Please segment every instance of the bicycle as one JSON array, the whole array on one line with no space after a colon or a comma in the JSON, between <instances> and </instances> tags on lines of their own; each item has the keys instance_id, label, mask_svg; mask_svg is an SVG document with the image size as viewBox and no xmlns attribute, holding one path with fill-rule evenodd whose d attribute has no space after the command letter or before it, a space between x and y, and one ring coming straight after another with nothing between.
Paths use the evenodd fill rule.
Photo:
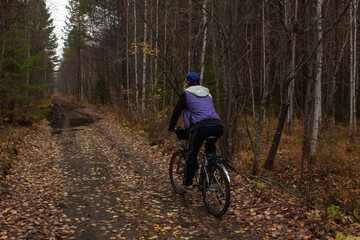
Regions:
<instances>
[{"instance_id":1,"label":"bicycle","mask_svg":"<svg viewBox=\"0 0 360 240\"><path fill-rule=\"evenodd\" d=\"M229 206L230 200L230 177L224 165L228 160L222 157L206 154L201 149L198 155L202 158L200 170L200 178L196 170L195 174L196 183L193 187L198 187L202 193L203 201L209 213L218 218L225 214ZM169 173L171 184L175 193L182 195L186 193L186 191L183 187L183 181L185 170L185 161L188 154L189 138L185 130L181 128L177 128L175 131L181 148L176 152L173 155L170 162ZM217 138L214 136L210 136L207 140Z\"/></svg>"}]
</instances>

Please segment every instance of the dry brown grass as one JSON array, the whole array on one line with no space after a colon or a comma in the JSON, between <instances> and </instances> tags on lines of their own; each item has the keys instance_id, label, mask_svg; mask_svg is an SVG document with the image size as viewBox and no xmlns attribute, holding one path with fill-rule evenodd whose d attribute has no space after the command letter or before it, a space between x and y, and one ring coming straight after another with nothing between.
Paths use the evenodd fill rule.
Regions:
<instances>
[{"instance_id":1,"label":"dry brown grass","mask_svg":"<svg viewBox=\"0 0 360 240\"><path fill-rule=\"evenodd\" d=\"M17 159L18 149L25 135L27 134L28 128L4 123L6 124L0 125L0 181L4 179L9 171L12 165L16 163ZM0 194L1 196L1 191Z\"/></svg>"},{"instance_id":2,"label":"dry brown grass","mask_svg":"<svg viewBox=\"0 0 360 240\"><path fill-rule=\"evenodd\" d=\"M336 124L333 139L333 149L331 171L331 184L327 186L327 168L330 155L330 130L326 124L323 124L317 147L317 153L315 162L312 168L311 194L313 206L325 208L333 204L341 207L342 210L351 213L355 211L360 213L360 150L359 146L360 138L359 134L355 136L354 141L349 138L349 127L345 124ZM303 125L301 120L298 119L294 121L292 134L283 133L275 161L274 169L269 173L263 172L263 174L270 177L305 198L305 193L307 189L310 173L308 162L304 162L303 191L300 191L300 184L303 130ZM254 150L248 137L243 134L238 138L236 151L234 154L234 161L245 171L251 172ZM260 159L262 164L266 158L271 145L271 141L277 124L277 119L271 119L270 124L266 123L263 130L261 155ZM248 120L252 137L256 129L256 123L257 119L252 119L248 116ZM240 124L239 133L245 133L244 126Z\"/></svg>"},{"instance_id":3,"label":"dry brown grass","mask_svg":"<svg viewBox=\"0 0 360 240\"><path fill-rule=\"evenodd\" d=\"M360 136L356 136L353 143L348 137L348 125L336 124L335 132L333 138L333 160L331 172L331 182L330 187L327 185L326 168L330 154L330 134L327 125L323 124L318 143L316 160L312 169L313 176L311 188L312 205L317 207L326 208L332 204L339 206L345 211L350 212L356 211L360 213L360 176L358 173L360 169L360 147L359 149ZM274 169L270 172L261 172L264 176L269 177L297 194L304 199L310 173L308 163L304 163L303 187L301 192L300 185L303 127L302 120L295 119L293 125L292 134L283 133L275 161ZM159 150L165 153L170 153L177 149L177 141L175 135L167 133L168 122L172 111L168 110L163 112L149 115L145 118L125 117L131 115L122 111L117 117L121 127L129 128L133 133L147 137L152 145L158 146ZM239 126L233 159L236 166L244 172L251 173L253 160L254 150L253 145L255 132L257 124L257 119L247 116L249 130L252 137L252 143L246 133L243 117L239 119ZM267 156L276 127L277 119L273 118L265 121L262 137L260 164L263 164ZM181 118L178 125L181 126Z\"/></svg>"}]
</instances>

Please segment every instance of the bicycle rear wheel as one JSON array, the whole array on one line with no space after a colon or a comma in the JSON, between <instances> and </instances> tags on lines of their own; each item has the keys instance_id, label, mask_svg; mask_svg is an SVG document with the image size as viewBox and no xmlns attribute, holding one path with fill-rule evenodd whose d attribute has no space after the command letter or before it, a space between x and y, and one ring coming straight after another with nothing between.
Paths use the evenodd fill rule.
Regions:
<instances>
[{"instance_id":1,"label":"bicycle rear wheel","mask_svg":"<svg viewBox=\"0 0 360 240\"><path fill-rule=\"evenodd\" d=\"M183 181L185 169L185 159L181 151L177 151L179 152L174 153L172 157L170 162L169 173L171 183L173 188L176 193L181 195L185 193L185 191L182 186L183 185Z\"/></svg>"},{"instance_id":2,"label":"bicycle rear wheel","mask_svg":"<svg viewBox=\"0 0 360 240\"><path fill-rule=\"evenodd\" d=\"M215 164L207 168L208 173L203 172L204 175L202 181L203 188L202 189L202 194L204 203L209 213L213 215L218 218L225 214L229 206L230 200L230 188L229 183L226 177L226 173L224 171L222 167L217 164Z\"/></svg>"}]
</instances>

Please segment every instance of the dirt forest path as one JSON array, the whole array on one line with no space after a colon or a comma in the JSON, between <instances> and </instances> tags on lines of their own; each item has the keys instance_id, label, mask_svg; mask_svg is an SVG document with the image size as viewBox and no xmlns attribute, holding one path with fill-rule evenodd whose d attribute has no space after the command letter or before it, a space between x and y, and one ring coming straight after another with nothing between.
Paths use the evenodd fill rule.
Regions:
<instances>
[{"instance_id":1,"label":"dirt forest path","mask_svg":"<svg viewBox=\"0 0 360 240\"><path fill-rule=\"evenodd\" d=\"M150 147L146 141L137 139L121 131L114 122L108 121L105 117L91 109L75 105L61 98L54 98L55 122L54 126L58 144L61 145L64 159L61 165L71 183L67 196L64 212L74 225L73 236L68 237L75 239L114 239L121 238L132 239L147 238L180 239L262 239L267 237L276 238L303 238L307 231L293 221L289 204L274 198L267 199L268 204L262 204L262 198L251 198L250 193L241 183L241 179L235 177L232 187L233 193L244 197L234 198L227 214L220 220L209 215L203 205L200 192L195 191L182 196L174 194L171 188L168 176L168 168L169 156L165 156ZM278 218L268 227L266 222L271 222L272 218ZM286 215L292 220L287 222Z\"/></svg>"},{"instance_id":2,"label":"dirt forest path","mask_svg":"<svg viewBox=\"0 0 360 240\"><path fill-rule=\"evenodd\" d=\"M64 212L67 218L73 222L73 239L111 239L124 238L128 239L147 238L196 238L200 239L229 238L236 235L232 232L227 230L227 226L223 222L213 218L207 214L202 204L199 193L189 194L185 197L175 195L171 190L168 175L168 158L150 149L145 142L136 142L113 125L91 109L75 105L61 98L55 98L53 124L58 143L62 148L64 161L59 165L65 172L70 183L71 182L64 206Z\"/></svg>"},{"instance_id":3,"label":"dirt forest path","mask_svg":"<svg viewBox=\"0 0 360 240\"><path fill-rule=\"evenodd\" d=\"M334 232L328 230L322 225L320 217L306 213L299 201L272 190L258 189L241 177L231 172L231 202L227 213L220 220L208 214L202 202L201 193L195 190L182 196L173 193L168 176L168 165L170 157L154 148L144 139L134 135L127 130L121 129L116 121L92 108L79 105L56 96L53 101L54 106L49 127L42 129L53 143L52 147L58 149L56 155L44 156L53 159L37 163L29 163L22 169L14 170L23 174L13 174L10 178L15 185L14 190L18 194L11 194L3 200L0 210L1 221L0 239L11 239L9 236L18 236L13 239L74 239L78 240L127 239L332 239ZM23 195L31 191L37 196L28 196L36 206L27 215L39 214L37 218L25 221L21 216L14 216L13 212L29 211L29 203L24 204ZM24 188L24 181L48 185L35 193L34 185L27 184ZM14 225L22 229L21 237L15 233ZM46 167L45 177L34 176ZM36 152L46 152L46 149L40 147ZM37 180L26 180L27 176ZM16 181L19 186L20 190L16 190ZM36 238L39 234L44 237Z\"/></svg>"},{"instance_id":4,"label":"dirt forest path","mask_svg":"<svg viewBox=\"0 0 360 240\"><path fill-rule=\"evenodd\" d=\"M241 234L239 230L247 224L235 222L232 213L220 220L214 218L207 213L202 203L200 193L195 191L184 196L179 196L173 193L168 177L168 165L169 157L155 151L150 148L146 141L136 140L132 137L121 132L115 124L108 121L102 116L91 109L75 105L61 98L54 98L53 125L57 140L63 154L63 161L60 165L70 182L64 205L64 213L73 225L69 238L76 239L126 239L153 238L174 239L183 238L206 239L237 238L243 235L247 239L258 239L253 235L245 232ZM236 223L237 228L233 229L229 228Z\"/></svg>"}]
</instances>

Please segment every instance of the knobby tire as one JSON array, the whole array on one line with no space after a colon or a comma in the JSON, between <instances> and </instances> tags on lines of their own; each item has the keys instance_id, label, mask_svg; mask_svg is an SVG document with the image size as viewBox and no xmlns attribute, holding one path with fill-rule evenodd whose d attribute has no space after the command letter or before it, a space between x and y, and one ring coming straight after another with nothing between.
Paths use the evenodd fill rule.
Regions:
<instances>
[{"instance_id":1,"label":"knobby tire","mask_svg":"<svg viewBox=\"0 0 360 240\"><path fill-rule=\"evenodd\" d=\"M208 174L202 173L202 177L201 184L203 186L202 191L203 200L208 212L218 218L225 214L229 206L230 202L230 188L229 183L226 177L226 174L221 166L217 164L208 167Z\"/></svg>"},{"instance_id":2,"label":"knobby tire","mask_svg":"<svg viewBox=\"0 0 360 240\"><path fill-rule=\"evenodd\" d=\"M169 173L171 184L172 186L174 191L178 194L182 195L186 192L185 191L182 186L183 184L184 175L185 169L185 159L182 152L178 151L179 152L174 153L171 159L169 169Z\"/></svg>"}]
</instances>

